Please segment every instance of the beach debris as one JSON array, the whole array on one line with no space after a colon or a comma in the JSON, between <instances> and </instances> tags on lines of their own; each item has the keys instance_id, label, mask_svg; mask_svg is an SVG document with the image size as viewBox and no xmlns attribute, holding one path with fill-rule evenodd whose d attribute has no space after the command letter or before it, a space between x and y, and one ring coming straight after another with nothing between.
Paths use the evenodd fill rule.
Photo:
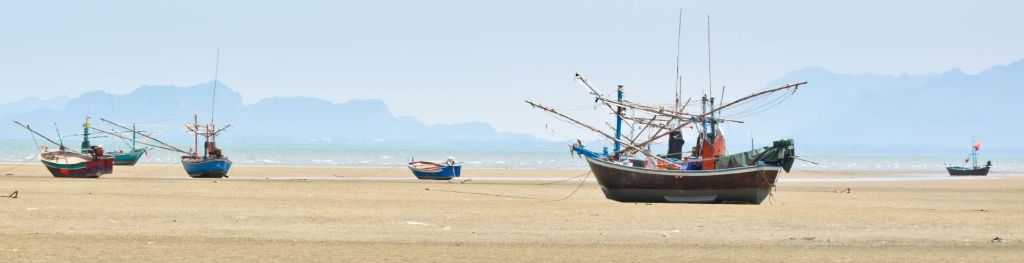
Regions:
<instances>
[{"instance_id":1,"label":"beach debris","mask_svg":"<svg viewBox=\"0 0 1024 263\"><path fill-rule=\"evenodd\" d=\"M663 232L659 234L661 235L660 236L663 238L668 238L670 235L667 233Z\"/></svg>"},{"instance_id":2,"label":"beach debris","mask_svg":"<svg viewBox=\"0 0 1024 263\"><path fill-rule=\"evenodd\" d=\"M24 209L27 211L37 210L37 208L31 207Z\"/></svg>"},{"instance_id":3,"label":"beach debris","mask_svg":"<svg viewBox=\"0 0 1024 263\"><path fill-rule=\"evenodd\" d=\"M432 224L422 222L414 221L406 221L406 224L413 225L428 226Z\"/></svg>"},{"instance_id":4,"label":"beach debris","mask_svg":"<svg viewBox=\"0 0 1024 263\"><path fill-rule=\"evenodd\" d=\"M1000 238L1000 236L999 238L998 236L994 238L990 241L993 243L1002 243L1006 240Z\"/></svg>"},{"instance_id":5,"label":"beach debris","mask_svg":"<svg viewBox=\"0 0 1024 263\"><path fill-rule=\"evenodd\" d=\"M839 190L835 191L835 193L849 193L847 194L851 193L851 188L845 188L847 189Z\"/></svg>"},{"instance_id":6,"label":"beach debris","mask_svg":"<svg viewBox=\"0 0 1024 263\"><path fill-rule=\"evenodd\" d=\"M14 191L10 194L5 197L12 198L18 198L18 193L20 193L16 190Z\"/></svg>"},{"instance_id":7,"label":"beach debris","mask_svg":"<svg viewBox=\"0 0 1024 263\"><path fill-rule=\"evenodd\" d=\"M461 184L469 183L473 180L471 179L464 179L466 180L458 181L459 184ZM448 181L449 184L453 184L456 182L454 181Z\"/></svg>"}]
</instances>

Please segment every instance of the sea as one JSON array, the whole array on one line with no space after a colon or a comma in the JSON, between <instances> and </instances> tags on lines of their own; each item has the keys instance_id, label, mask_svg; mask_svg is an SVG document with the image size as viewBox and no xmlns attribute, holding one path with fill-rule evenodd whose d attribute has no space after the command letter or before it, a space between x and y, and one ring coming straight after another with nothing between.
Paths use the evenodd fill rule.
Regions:
<instances>
[{"instance_id":1,"label":"sea","mask_svg":"<svg viewBox=\"0 0 1024 263\"><path fill-rule=\"evenodd\" d=\"M548 169L571 170L587 169L586 161L570 153L568 146L532 147L501 147L374 144L269 144L223 143L219 145L236 165L358 167L403 167L411 160L443 161L452 156L466 167L513 169ZM967 154L867 154L823 153L805 152L800 154L801 161L796 162L793 169L815 171L930 171L945 173L944 167L949 163L963 164ZM0 140L0 162L9 164L34 161L37 153L33 140ZM1011 173L1024 172L1024 154L987 154L983 151L979 157L979 165L991 159L994 173L1004 172ZM139 164L178 164L181 154L158 149L150 149ZM109 142L106 150L116 150L123 146L116 142ZM66 145L78 146L79 142L66 142Z\"/></svg>"}]
</instances>

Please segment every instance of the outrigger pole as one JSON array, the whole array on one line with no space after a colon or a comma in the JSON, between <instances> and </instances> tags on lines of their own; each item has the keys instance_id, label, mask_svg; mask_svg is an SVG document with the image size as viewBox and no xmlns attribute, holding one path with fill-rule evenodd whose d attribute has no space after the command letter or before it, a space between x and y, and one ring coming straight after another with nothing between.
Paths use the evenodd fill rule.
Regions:
<instances>
[{"instance_id":1,"label":"outrigger pole","mask_svg":"<svg viewBox=\"0 0 1024 263\"><path fill-rule=\"evenodd\" d=\"M17 121L12 120L13 122L35 134L38 135L49 142L59 146L63 149L65 147L61 144L47 137L32 129L29 125L23 124Z\"/></svg>"},{"instance_id":2,"label":"outrigger pole","mask_svg":"<svg viewBox=\"0 0 1024 263\"><path fill-rule=\"evenodd\" d=\"M169 145L158 145L141 142L137 142L140 144L165 150L179 152L188 154L187 153L187 152L181 150L173 147ZM122 136L115 133L95 128L89 127L96 131L113 136L123 139L129 139L126 137Z\"/></svg>"},{"instance_id":3,"label":"outrigger pole","mask_svg":"<svg viewBox=\"0 0 1024 263\"><path fill-rule=\"evenodd\" d=\"M163 145L165 147L158 147L162 149L175 151L185 153L189 153L185 151L172 146L164 142L145 134L133 131L134 134L137 134L154 141ZM111 121L104 118L99 118L103 121L123 129L129 129L124 126ZM106 131L94 128L92 129L102 132L113 135ZM151 144L145 143L141 143L146 145L151 146L157 147L157 146ZM121 136L114 135L122 139L127 139ZM166 149L170 147L172 149Z\"/></svg>"},{"instance_id":4,"label":"outrigger pole","mask_svg":"<svg viewBox=\"0 0 1024 263\"><path fill-rule=\"evenodd\" d=\"M807 81L785 85L784 86L755 93L741 98L719 107L703 113L701 115L695 116L697 120L703 120L707 116L737 104L755 97L788 89L795 89L802 85L807 84ZM649 139L649 140L636 144L634 148L638 149L647 145L669 134L670 133L659 133ZM696 121L692 119L678 125L676 127L669 130L679 130L695 122ZM632 149L624 149L620 151L616 151L613 155L619 155Z\"/></svg>"},{"instance_id":5,"label":"outrigger pole","mask_svg":"<svg viewBox=\"0 0 1024 263\"><path fill-rule=\"evenodd\" d=\"M526 101L526 103L530 104L532 107L540 109L556 115L575 124L579 125L597 133L605 137L614 141L618 144L624 145L628 149L634 149L639 152L651 158L664 162L668 162L668 161L653 154L648 151L630 143L624 142L617 138L611 135L605 133L591 126L578 121L569 117L550 108L530 101ZM617 150L615 157L619 153Z\"/></svg>"}]
</instances>

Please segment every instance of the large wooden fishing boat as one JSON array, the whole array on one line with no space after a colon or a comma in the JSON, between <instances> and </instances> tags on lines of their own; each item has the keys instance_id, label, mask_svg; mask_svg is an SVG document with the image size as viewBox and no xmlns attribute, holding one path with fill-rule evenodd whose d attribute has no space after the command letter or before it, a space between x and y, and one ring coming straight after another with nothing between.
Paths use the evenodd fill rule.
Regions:
<instances>
[{"instance_id":1,"label":"large wooden fishing boat","mask_svg":"<svg viewBox=\"0 0 1024 263\"><path fill-rule=\"evenodd\" d=\"M982 145L980 142L974 141L972 145L970 156L965 162L964 165L959 166L947 165L946 170L952 176L987 176L992 165L991 161L988 161L985 166L979 166L977 157ZM968 163L972 163L972 166L967 166Z\"/></svg>"},{"instance_id":2,"label":"large wooden fishing boat","mask_svg":"<svg viewBox=\"0 0 1024 263\"><path fill-rule=\"evenodd\" d=\"M759 204L770 194L781 171L789 172L796 158L793 140L789 139L775 141L772 146L753 150L753 138L750 151L731 155L727 153L724 135L719 125L726 122L743 123L729 118L761 111L778 104L807 82L800 82L758 92L727 103L716 103L712 94L710 46L710 16L708 26L708 90L702 90L700 113L691 113L686 110L691 100L682 103L682 84L679 72L679 52L677 43L675 97L674 105L669 108L658 104L645 104L624 100L624 86L618 85L616 97L610 98L605 96L581 74L575 74L575 80L594 97L593 102L605 107L615 115L614 136L563 114L550 107L527 101L531 106L548 112L570 123L589 129L614 143L614 150L610 152L605 148L599 153L587 149L580 140L571 146L571 151L585 158L606 197L612 200L623 202L739 203ZM697 139L689 155L684 155L683 148L685 141L682 137L684 128L695 130ZM650 145L668 135L668 152L663 155L652 154ZM722 117L722 110L731 108L741 113ZM623 136L624 121L632 129L629 136ZM680 10L680 37L682 24L682 11ZM646 134L646 140L639 140Z\"/></svg>"},{"instance_id":3,"label":"large wooden fishing boat","mask_svg":"<svg viewBox=\"0 0 1024 263\"><path fill-rule=\"evenodd\" d=\"M94 178L99 178L101 175L113 173L114 158L103 154L101 147L94 147L95 152L88 154L84 154L69 150L48 151L44 146L40 153L40 159L49 172L55 177Z\"/></svg>"},{"instance_id":4,"label":"large wooden fishing boat","mask_svg":"<svg viewBox=\"0 0 1024 263\"><path fill-rule=\"evenodd\" d=\"M609 199L622 202L675 202L698 203L747 203L760 204L772 190L780 172L790 170L793 163L793 140L782 140L776 142L773 146L718 158L713 169L692 169L705 160L692 160L688 163L691 169L687 171L686 162L655 163L650 165L646 160L635 158L626 158L616 162L611 161L609 157L594 153L581 146L574 145L574 151L585 157L605 196Z\"/></svg>"},{"instance_id":5,"label":"large wooden fishing boat","mask_svg":"<svg viewBox=\"0 0 1024 263\"><path fill-rule=\"evenodd\" d=\"M616 116L615 132L614 136L562 114L551 108L528 101L531 106L544 110L572 123L587 128L614 142L614 151L610 152L606 148L600 153L588 149L579 141L571 146L572 151L585 158L606 197L612 200L623 202L733 203L760 204L772 191L780 172L789 172L796 158L793 140L789 139L775 141L773 145L736 154L727 154L724 136L719 126L720 123L731 121L717 116L721 111L759 97L775 94L789 95L806 82L790 84L756 93L726 104L715 104L714 97L702 96L702 113L694 114L684 112L685 105L680 105L677 92L677 105L671 109L623 100L623 87L619 85L617 99L613 100L604 97L581 75L577 73L576 80L596 97L595 101L608 107ZM643 126L641 133L654 126L658 131L651 133L647 140L639 141L635 138L623 137L622 127L624 121L632 122L633 127ZM697 142L688 156L683 156L682 148L684 143L681 131L684 127L698 131ZM668 151L665 155L657 155L650 152L649 145L665 136L669 136ZM637 112L653 115L648 117L635 117ZM631 118L625 114L627 109L634 110Z\"/></svg>"},{"instance_id":6,"label":"large wooden fishing boat","mask_svg":"<svg viewBox=\"0 0 1024 263\"><path fill-rule=\"evenodd\" d=\"M46 145L40 145L39 159L51 174L55 177L90 178L97 178L102 175L112 173L114 159L110 156L104 154L104 149L100 146L90 146L88 150L84 153L73 151L66 148L62 142L55 141L37 132L27 125L14 121L17 124L30 131L34 136L37 135L53 144L58 146L58 150L52 152ZM58 130L58 138L60 137Z\"/></svg>"}]
</instances>

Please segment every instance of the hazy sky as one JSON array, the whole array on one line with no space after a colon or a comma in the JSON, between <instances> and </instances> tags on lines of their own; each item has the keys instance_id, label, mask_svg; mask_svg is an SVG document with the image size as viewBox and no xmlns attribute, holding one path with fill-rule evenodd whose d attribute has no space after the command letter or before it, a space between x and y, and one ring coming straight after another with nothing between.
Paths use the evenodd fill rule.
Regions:
<instances>
[{"instance_id":1,"label":"hazy sky","mask_svg":"<svg viewBox=\"0 0 1024 263\"><path fill-rule=\"evenodd\" d=\"M592 104L572 79L573 72L583 72L609 92L614 84L625 84L631 99L671 102L675 61L678 8L684 9L681 71L690 96L695 96L698 88L707 86L706 15L712 15L713 78L716 88L726 84L731 94L748 93L791 71L810 66L820 66L840 73L935 73L958 67L969 73L1024 58L1024 1L509 1L502 3L479 1L5 1L0 4L0 103L31 97L47 98L99 89L122 95L141 85L192 85L212 79L216 50L221 49L220 80L243 94L246 104L274 96L310 96L340 102L356 98L380 98L388 103L396 115L414 116L429 124L480 121L490 123L501 131L523 132L553 138L543 125L558 122L521 102L527 98L563 108L576 108ZM586 118L605 117L595 113L581 113Z\"/></svg>"}]
</instances>

